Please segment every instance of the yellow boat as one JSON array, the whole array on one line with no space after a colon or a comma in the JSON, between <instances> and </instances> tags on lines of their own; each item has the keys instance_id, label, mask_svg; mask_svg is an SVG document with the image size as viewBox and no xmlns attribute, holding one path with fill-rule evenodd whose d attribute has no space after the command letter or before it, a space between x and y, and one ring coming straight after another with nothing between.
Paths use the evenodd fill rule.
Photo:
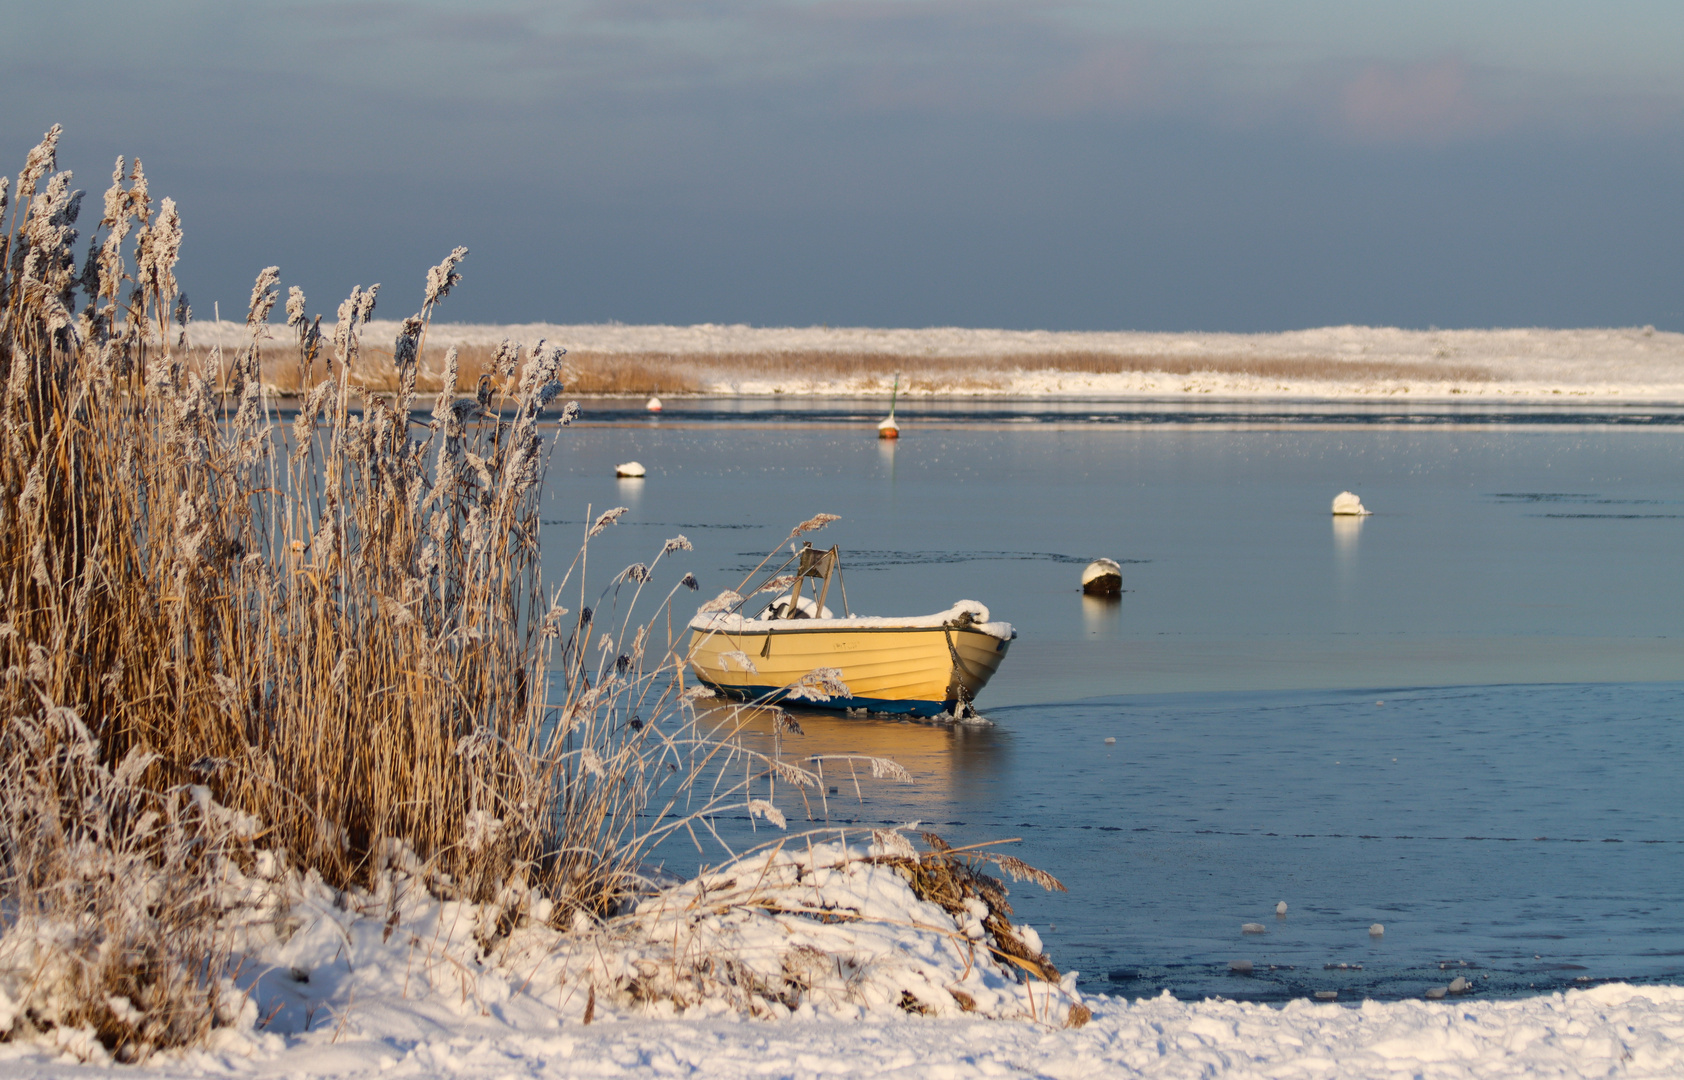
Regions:
<instances>
[{"instance_id":1,"label":"yellow boat","mask_svg":"<svg viewBox=\"0 0 1684 1080\"><path fill-rule=\"evenodd\" d=\"M767 702L788 699L825 708L855 708L925 717L973 713L971 703L999 666L1016 634L1009 623L992 621L985 605L963 600L943 612L909 618L836 616L824 605L833 576L839 581L837 548L820 552L808 546L797 553L801 567L790 577L773 576L749 597L768 591L781 594L756 618L742 615L743 598L731 592L704 607L688 625L692 633L689 666L706 685L733 695ZM816 578L816 598L802 597L802 585ZM820 674L834 671L846 688L845 694Z\"/></svg>"}]
</instances>

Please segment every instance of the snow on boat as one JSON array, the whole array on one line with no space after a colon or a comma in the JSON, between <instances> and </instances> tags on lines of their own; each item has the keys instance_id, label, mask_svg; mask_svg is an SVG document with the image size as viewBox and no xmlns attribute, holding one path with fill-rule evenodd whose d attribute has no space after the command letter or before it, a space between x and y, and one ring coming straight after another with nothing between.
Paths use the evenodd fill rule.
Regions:
<instances>
[{"instance_id":1,"label":"snow on boat","mask_svg":"<svg viewBox=\"0 0 1684 1080\"><path fill-rule=\"evenodd\" d=\"M749 597L769 590L779 595L756 617L746 617L738 610L746 601L731 592L703 608L691 622L690 668L705 684L731 695L766 701L792 699L827 709L856 708L924 717L973 714L971 703L1000 665L1016 633L1009 623L992 621L985 605L967 599L942 612L906 618L835 616L825 604L833 580L840 582L838 550L818 551L809 545L796 552L800 565L795 575L773 576ZM830 668L839 673L847 694L827 693L813 674ZM816 597L801 596L804 583L813 579Z\"/></svg>"}]
</instances>

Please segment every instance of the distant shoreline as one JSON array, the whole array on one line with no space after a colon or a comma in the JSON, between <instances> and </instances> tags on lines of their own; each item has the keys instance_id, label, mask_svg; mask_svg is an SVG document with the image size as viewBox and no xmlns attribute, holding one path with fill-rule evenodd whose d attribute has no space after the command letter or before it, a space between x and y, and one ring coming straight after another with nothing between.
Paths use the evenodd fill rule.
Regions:
<instances>
[{"instance_id":1,"label":"distant shoreline","mask_svg":"<svg viewBox=\"0 0 1684 1080\"><path fill-rule=\"evenodd\" d=\"M1684 402L1684 335L1645 328L1560 330L1532 329L1421 331L1364 327L1338 327L1270 334L1039 332L964 329L762 328L742 326L498 325L440 323L428 328L420 388L436 390L445 350L455 346L462 356L460 386L484 369L498 343L508 338L529 350L540 340L569 349L564 371L570 394L867 398L887 395L898 376L900 392L911 399L944 396L999 400L1379 401L1661 405ZM376 321L363 334L363 378L375 389L391 384L390 352L399 324ZM241 323L192 323L187 336L194 351L243 345L247 331ZM296 390L297 378L284 370L290 353L286 326L271 325L264 355L276 391Z\"/></svg>"}]
</instances>

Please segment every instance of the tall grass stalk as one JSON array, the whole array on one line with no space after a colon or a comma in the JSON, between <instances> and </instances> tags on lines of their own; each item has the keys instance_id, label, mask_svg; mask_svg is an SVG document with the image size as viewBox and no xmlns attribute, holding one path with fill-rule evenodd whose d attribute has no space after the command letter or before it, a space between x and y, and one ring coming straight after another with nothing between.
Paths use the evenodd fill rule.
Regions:
<instances>
[{"instance_id":1,"label":"tall grass stalk","mask_svg":"<svg viewBox=\"0 0 1684 1080\"><path fill-rule=\"evenodd\" d=\"M217 936L222 877L273 854L341 889L370 884L394 858L421 859L438 894L507 907L511 924L536 893L558 927L612 913L636 887L640 861L662 837L707 830L707 816L726 806L763 806L775 783L815 786L816 774L697 732L670 617L670 604L692 578L645 598L660 561L690 544L679 536L590 595L582 551L558 582L541 579L538 504L553 439L578 413L571 403L542 419L562 388L563 349L505 345L467 371L456 349L431 362L423 349L430 319L457 283L463 248L429 271L417 313L404 320L375 378L360 331L373 315L380 286L352 290L328 336L296 287L284 297L287 337L274 347L268 319L281 299L278 269L263 269L251 291L243 346L188 356L189 304L174 278L183 230L173 202L152 200L141 165L118 160L94 225L79 245L82 195L56 167L57 127L30 153L14 189L0 182L0 574L0 764L11 779L0 809L0 1037L26 1026L84 1025L129 1057L198 1039L225 1014L227 948ZM302 404L286 426L271 413L266 371L277 360L296 375ZM415 408L422 370L431 364L436 399L424 413ZM43 963L69 972L46 987L24 976ZM590 523L585 543L625 512L615 508Z\"/></svg>"}]
</instances>

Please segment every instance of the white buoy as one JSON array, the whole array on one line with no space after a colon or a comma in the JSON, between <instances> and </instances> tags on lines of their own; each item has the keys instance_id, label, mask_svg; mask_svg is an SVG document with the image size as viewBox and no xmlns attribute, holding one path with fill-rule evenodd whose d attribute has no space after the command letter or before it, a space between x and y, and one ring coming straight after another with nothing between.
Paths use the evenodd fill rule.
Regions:
<instances>
[{"instance_id":1,"label":"white buoy","mask_svg":"<svg viewBox=\"0 0 1684 1080\"><path fill-rule=\"evenodd\" d=\"M1288 909L1288 905L1286 901L1282 900L1277 903L1275 910L1276 915L1283 917L1287 914Z\"/></svg>"},{"instance_id":2,"label":"white buoy","mask_svg":"<svg viewBox=\"0 0 1684 1080\"><path fill-rule=\"evenodd\" d=\"M1114 597L1121 594L1121 565L1110 558L1100 558L1092 561L1083 570L1081 580L1083 592L1088 595Z\"/></svg>"},{"instance_id":3,"label":"white buoy","mask_svg":"<svg viewBox=\"0 0 1684 1080\"><path fill-rule=\"evenodd\" d=\"M1379 937L1384 935L1385 929L1383 925L1379 923L1371 924L1368 933L1373 937Z\"/></svg>"},{"instance_id":4,"label":"white buoy","mask_svg":"<svg viewBox=\"0 0 1684 1080\"><path fill-rule=\"evenodd\" d=\"M1333 499L1331 511L1333 515L1342 516L1367 516L1372 513L1364 507L1356 495L1348 491L1342 491Z\"/></svg>"},{"instance_id":5,"label":"white buoy","mask_svg":"<svg viewBox=\"0 0 1684 1080\"><path fill-rule=\"evenodd\" d=\"M651 396L646 403L646 411L659 412L663 410L663 404L657 396Z\"/></svg>"},{"instance_id":6,"label":"white buoy","mask_svg":"<svg viewBox=\"0 0 1684 1080\"><path fill-rule=\"evenodd\" d=\"M642 464L636 461L630 461L616 466L615 475L620 478L643 478L646 474L646 469Z\"/></svg>"},{"instance_id":7,"label":"white buoy","mask_svg":"<svg viewBox=\"0 0 1684 1080\"><path fill-rule=\"evenodd\" d=\"M1117 742L1115 737L1106 737L1104 741L1105 745L1113 745Z\"/></svg>"}]
</instances>

